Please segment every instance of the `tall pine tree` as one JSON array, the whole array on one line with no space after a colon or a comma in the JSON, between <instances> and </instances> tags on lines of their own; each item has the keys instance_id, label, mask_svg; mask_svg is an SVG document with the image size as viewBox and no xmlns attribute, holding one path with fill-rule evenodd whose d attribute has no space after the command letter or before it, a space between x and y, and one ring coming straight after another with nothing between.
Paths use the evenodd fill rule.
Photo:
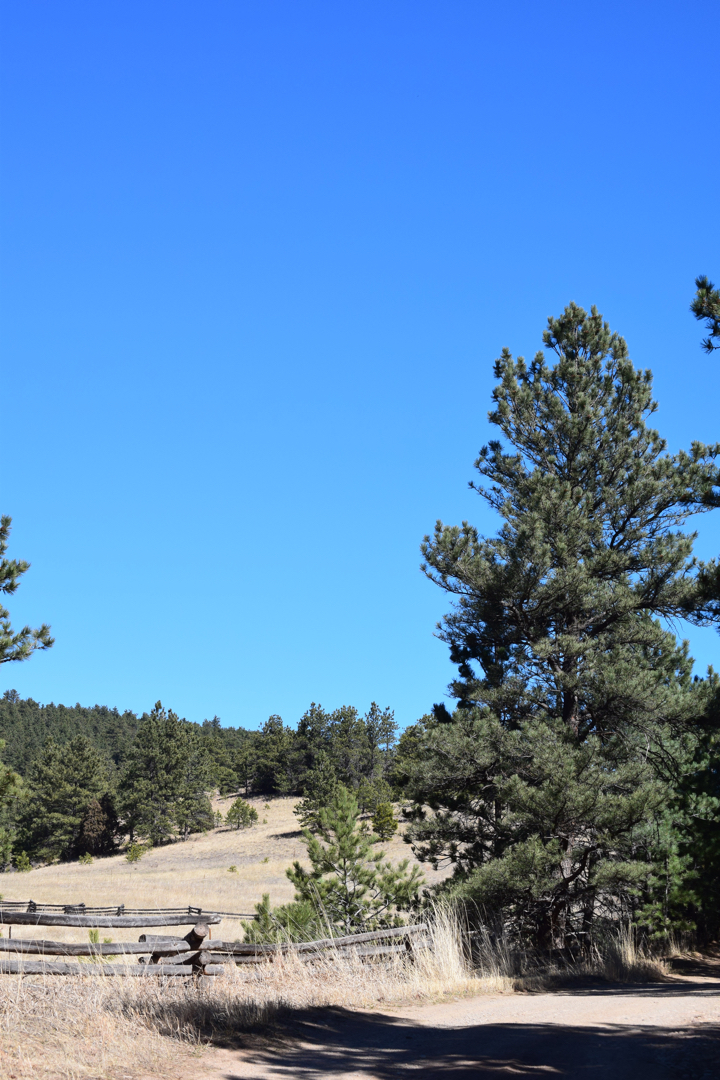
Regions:
<instances>
[{"instance_id":1,"label":"tall pine tree","mask_svg":"<svg viewBox=\"0 0 720 1080\"><path fill-rule=\"evenodd\" d=\"M68 859L103 846L110 847L110 840L87 836L86 826L94 815L90 807L96 802L101 808L108 796L108 763L84 736L78 736L60 747L52 738L48 739L40 757L33 765L28 776L28 795L22 810L16 847L44 860ZM97 831L97 820L93 827Z\"/></svg>"},{"instance_id":2,"label":"tall pine tree","mask_svg":"<svg viewBox=\"0 0 720 1080\"><path fill-rule=\"evenodd\" d=\"M150 715L143 718L120 781L118 793L119 812L132 841L137 837L158 844L177 836L184 838L189 834L212 826L212 814L207 792L211 768L201 737L189 724L157 702Z\"/></svg>"},{"instance_id":3,"label":"tall pine tree","mask_svg":"<svg viewBox=\"0 0 720 1080\"><path fill-rule=\"evenodd\" d=\"M483 448L475 465L484 481L470 485L503 521L498 535L488 539L466 522L457 528L439 524L423 546L426 574L455 600L438 630L460 672L450 689L460 706L452 717L440 706L433 721L425 721L422 754L406 761L416 803L411 837L422 857L456 864L455 889L505 913L521 933L546 945L564 945L569 937L588 942L597 916L613 916L638 906L652 879L654 825L698 734L694 720L701 708L691 690L689 658L665 625L698 609L699 595L692 534L682 530L689 516L717 506L720 477L714 461L720 447L697 444L674 456L646 421L655 412L650 371L635 370L623 339L609 329L595 309L589 314L572 303L559 319L550 319L542 340L556 362L540 351L529 365L505 350L494 368L497 379L490 421L499 428L510 447L496 440Z\"/></svg>"}]
</instances>

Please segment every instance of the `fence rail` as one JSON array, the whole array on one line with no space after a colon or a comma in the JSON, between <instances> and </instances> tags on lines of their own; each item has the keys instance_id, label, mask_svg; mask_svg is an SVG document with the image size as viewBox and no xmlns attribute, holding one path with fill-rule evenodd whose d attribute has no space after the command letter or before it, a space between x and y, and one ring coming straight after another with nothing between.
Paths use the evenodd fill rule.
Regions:
<instances>
[{"instance_id":1,"label":"fence rail","mask_svg":"<svg viewBox=\"0 0 720 1080\"><path fill-rule=\"evenodd\" d=\"M210 941L210 925L221 921L218 915L204 917L182 938L149 934L141 935L138 943L69 943L40 939L0 938L0 974L109 975L145 977L156 976L213 976L223 974L225 962L241 965L270 963L285 955L294 955L302 961L351 954L364 958L408 954L412 957L417 950L431 947L427 925L408 926L306 942L261 943ZM66 913L18 912L8 913L5 921L13 924L37 921L42 925L87 926L137 926L178 925L189 920L184 909L182 915L167 914L139 917L78 915ZM83 957L84 961L46 960L46 956ZM124 956L138 956L138 963L112 963ZM25 959L32 955L44 957L40 960Z\"/></svg>"},{"instance_id":2,"label":"fence rail","mask_svg":"<svg viewBox=\"0 0 720 1080\"><path fill-rule=\"evenodd\" d=\"M194 906L171 908L131 908L124 905L96 906L88 906L83 903L69 904L53 904L31 901L16 901L0 900L0 923L4 912L49 913L101 915L111 916L136 915L189 915L192 922L200 917L218 916L222 918L239 919L257 919L257 913L245 913L210 911Z\"/></svg>"}]
</instances>

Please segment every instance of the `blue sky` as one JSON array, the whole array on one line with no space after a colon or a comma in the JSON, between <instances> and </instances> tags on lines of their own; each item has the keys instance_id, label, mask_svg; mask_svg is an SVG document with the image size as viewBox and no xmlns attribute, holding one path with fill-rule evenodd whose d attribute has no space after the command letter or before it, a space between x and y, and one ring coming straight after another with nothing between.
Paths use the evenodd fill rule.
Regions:
<instances>
[{"instance_id":1,"label":"blue sky","mask_svg":"<svg viewBox=\"0 0 720 1080\"><path fill-rule=\"evenodd\" d=\"M703 355L689 306L697 273L719 276L717 75L708 43L717 39L720 13L707 3L386 2L125 0L117 3L4 1L2 8L2 338L4 462L0 509L14 518L11 553L33 564L10 606L14 623L50 621L58 644L25 664L0 667L4 685L41 701L101 703L142 711L159 699L193 721L218 714L225 723L255 727L273 712L294 724L309 703L391 706L406 725L442 698L453 670L432 631L448 602L419 572L419 543L437 519L497 527L467 486L476 452L487 439L493 361L503 347L532 356L546 322L570 300L597 307L627 339L635 364L655 371L659 427L672 448L719 438L720 360ZM718 635L709 629L690 633L699 668L718 660ZM720 515L701 518L698 551L709 558L720 551Z\"/></svg>"}]
</instances>

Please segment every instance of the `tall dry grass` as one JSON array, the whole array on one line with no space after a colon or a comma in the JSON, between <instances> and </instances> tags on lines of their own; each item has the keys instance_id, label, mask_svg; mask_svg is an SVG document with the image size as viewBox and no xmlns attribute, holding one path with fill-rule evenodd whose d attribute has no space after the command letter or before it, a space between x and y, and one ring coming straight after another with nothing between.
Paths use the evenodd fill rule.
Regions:
<instances>
[{"instance_id":1,"label":"tall dry grass","mask_svg":"<svg viewBox=\"0 0 720 1080\"><path fill-rule=\"evenodd\" d=\"M513 982L501 974L477 975L470 966L460 925L451 911L439 907L428 922L432 948L418 951L414 956L397 954L369 962L352 953L335 951L305 963L294 953L283 954L276 961L258 965L227 966L225 976L200 981L79 977L1 977L0 982L0 1072L3 1077L79 1080L84 1077L190 1076L193 1058L214 1041L235 1039L239 1033L270 1027L290 1011L331 1006L363 1008L384 1004L430 1001L482 992L508 992Z\"/></svg>"},{"instance_id":2,"label":"tall dry grass","mask_svg":"<svg viewBox=\"0 0 720 1080\"><path fill-rule=\"evenodd\" d=\"M532 950L520 950L502 930L493 932L484 926L470 934L472 966L481 978L508 979L515 989L532 990L548 989L559 984L590 978L622 983L652 981L665 978L670 972L665 958L670 954L665 946L661 955L639 940L634 928L626 923L618 923L599 943L595 944L588 956L578 958L542 955Z\"/></svg>"}]
</instances>

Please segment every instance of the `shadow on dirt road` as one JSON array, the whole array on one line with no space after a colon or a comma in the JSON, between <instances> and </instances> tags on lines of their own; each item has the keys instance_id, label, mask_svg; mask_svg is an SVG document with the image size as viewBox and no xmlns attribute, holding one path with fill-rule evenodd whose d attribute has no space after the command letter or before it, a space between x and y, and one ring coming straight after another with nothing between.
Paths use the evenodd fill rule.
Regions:
<instances>
[{"instance_id":1,"label":"shadow on dirt road","mask_svg":"<svg viewBox=\"0 0 720 1080\"><path fill-rule=\"evenodd\" d=\"M659 1080L663 1079L716 1080L720 1074L720 1030L717 1026L670 1031L658 1028L575 1028L552 1025L493 1024L451 1030L395 1023L388 1016L359 1018L337 1012L332 1016L295 1025L292 1040L260 1052L244 1052L242 1071L224 1071L224 1080L246 1080L250 1076L317 1080L351 1078L358 1080L394 1080L407 1073L419 1073L424 1080L464 1080L471 1077L489 1080L512 1077L556 1077L619 1080Z\"/></svg>"},{"instance_id":2,"label":"shadow on dirt road","mask_svg":"<svg viewBox=\"0 0 720 1080\"><path fill-rule=\"evenodd\" d=\"M718 983L684 981L629 987L591 987L558 994L510 996L490 1002L481 998L405 1011L405 1015L327 1009L292 1015L278 1037L266 1044L221 1050L210 1075L215 1080L393 1080L415 1074L426 1080L488 1080L538 1077L597 1080L719 1080L720 1069L720 1015L716 1008L720 991ZM678 996L684 999L677 1015Z\"/></svg>"}]
</instances>

